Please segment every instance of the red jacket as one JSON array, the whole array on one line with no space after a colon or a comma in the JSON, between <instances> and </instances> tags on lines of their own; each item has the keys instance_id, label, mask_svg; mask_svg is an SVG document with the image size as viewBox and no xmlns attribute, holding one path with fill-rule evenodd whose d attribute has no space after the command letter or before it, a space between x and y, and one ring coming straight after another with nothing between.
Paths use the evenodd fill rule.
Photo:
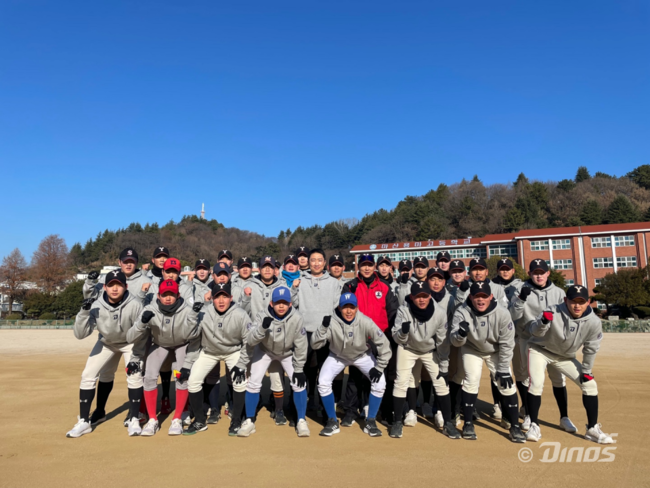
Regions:
<instances>
[{"instance_id":1,"label":"red jacket","mask_svg":"<svg viewBox=\"0 0 650 488\"><path fill-rule=\"evenodd\" d=\"M375 279L369 286L360 278L354 279L344 285L344 290L355 294L357 298L359 310L365 315L372 319L381 330L385 332L393 322L399 307L399 303L397 298L393 293L389 285L380 279L377 273L375 273Z\"/></svg>"}]
</instances>

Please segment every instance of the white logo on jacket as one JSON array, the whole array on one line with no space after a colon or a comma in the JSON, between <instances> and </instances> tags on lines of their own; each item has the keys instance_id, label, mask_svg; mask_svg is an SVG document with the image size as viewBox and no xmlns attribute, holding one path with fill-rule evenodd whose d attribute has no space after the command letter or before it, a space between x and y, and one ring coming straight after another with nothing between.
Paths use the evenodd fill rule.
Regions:
<instances>
[{"instance_id":1,"label":"white logo on jacket","mask_svg":"<svg viewBox=\"0 0 650 488\"><path fill-rule=\"evenodd\" d=\"M375 294L375 295L377 299L381 299L383 295L384 294L380 291L376 291Z\"/></svg>"}]
</instances>

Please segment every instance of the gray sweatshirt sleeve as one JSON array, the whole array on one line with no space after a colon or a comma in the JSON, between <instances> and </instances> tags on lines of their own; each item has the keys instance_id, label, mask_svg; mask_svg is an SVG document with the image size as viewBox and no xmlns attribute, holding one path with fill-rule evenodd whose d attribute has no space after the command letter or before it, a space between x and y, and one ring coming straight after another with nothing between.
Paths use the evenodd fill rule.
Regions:
<instances>
[{"instance_id":1,"label":"gray sweatshirt sleeve","mask_svg":"<svg viewBox=\"0 0 650 488\"><path fill-rule=\"evenodd\" d=\"M508 308L511 315L512 319L515 323L523 317L524 313L525 304L526 302L520 299L517 293L511 300Z\"/></svg>"},{"instance_id":2,"label":"gray sweatshirt sleeve","mask_svg":"<svg viewBox=\"0 0 650 488\"><path fill-rule=\"evenodd\" d=\"M408 341L408 333L404 334L401 327L404 322L410 321L407 313L400 307L397 312L396 316L395 323L392 329L392 334L393 338L397 344L405 345Z\"/></svg>"},{"instance_id":3,"label":"gray sweatshirt sleeve","mask_svg":"<svg viewBox=\"0 0 650 488\"><path fill-rule=\"evenodd\" d=\"M83 339L91 335L96 325L96 321L99 313L99 308L91 308L91 310L83 310L82 308L76 316L74 326L74 334L77 339Z\"/></svg>"},{"instance_id":4,"label":"gray sweatshirt sleeve","mask_svg":"<svg viewBox=\"0 0 650 488\"><path fill-rule=\"evenodd\" d=\"M316 331L312 334L311 339L311 347L315 350L320 349L325 346L330 338L330 329L333 325L332 324L328 327L326 327L321 324L316 328Z\"/></svg>"},{"instance_id":5,"label":"gray sweatshirt sleeve","mask_svg":"<svg viewBox=\"0 0 650 488\"><path fill-rule=\"evenodd\" d=\"M99 293L103 287L103 283L99 283L99 279L95 280L91 280L87 278L85 279L82 289L83 298L85 299L99 296Z\"/></svg>"},{"instance_id":6,"label":"gray sweatshirt sleeve","mask_svg":"<svg viewBox=\"0 0 650 488\"><path fill-rule=\"evenodd\" d=\"M186 351L185 360L182 367L189 369L191 369L193 364L194 364L200 355L201 347L202 334L200 332L194 339L189 342L188 346Z\"/></svg>"},{"instance_id":7,"label":"gray sweatshirt sleeve","mask_svg":"<svg viewBox=\"0 0 650 488\"><path fill-rule=\"evenodd\" d=\"M398 285L397 295L400 306L405 304L405 300L406 298L410 293L411 286L411 282L410 281L404 284L400 282Z\"/></svg>"},{"instance_id":8,"label":"gray sweatshirt sleeve","mask_svg":"<svg viewBox=\"0 0 650 488\"><path fill-rule=\"evenodd\" d=\"M187 341L190 342L200 336L201 331L200 322L204 315L204 312L196 312L190 309L186 317L186 318L183 330L184 336Z\"/></svg>"},{"instance_id":9,"label":"gray sweatshirt sleeve","mask_svg":"<svg viewBox=\"0 0 650 488\"><path fill-rule=\"evenodd\" d=\"M583 350L582 373L591 374L596 354L599 350L602 337L602 324L599 319L599 324L591 330L586 340L583 345Z\"/></svg>"},{"instance_id":10,"label":"gray sweatshirt sleeve","mask_svg":"<svg viewBox=\"0 0 650 488\"><path fill-rule=\"evenodd\" d=\"M147 324L142 323L142 313L150 308L146 307L142 309L135 323L127 332L126 338L129 343L134 343L135 345L136 341L142 340L146 341L150 334L150 329ZM139 357L138 360L142 359L142 357Z\"/></svg>"},{"instance_id":11,"label":"gray sweatshirt sleeve","mask_svg":"<svg viewBox=\"0 0 650 488\"><path fill-rule=\"evenodd\" d=\"M551 323L545 324L542 323L543 312L537 316L535 320L531 321L527 328L531 335L535 337L543 337L548 331L550 329ZM553 320L560 320L559 315L561 314L555 314Z\"/></svg>"},{"instance_id":12,"label":"gray sweatshirt sleeve","mask_svg":"<svg viewBox=\"0 0 650 488\"><path fill-rule=\"evenodd\" d=\"M465 320L464 315L460 311L456 311L454 315L452 322L450 336L450 341L452 346L459 347L463 346L466 342L467 338L465 337L461 337L458 333L460 328L459 324Z\"/></svg>"},{"instance_id":13,"label":"gray sweatshirt sleeve","mask_svg":"<svg viewBox=\"0 0 650 488\"><path fill-rule=\"evenodd\" d=\"M378 353L376 369L383 372L387 366L392 355L389 341L384 333L370 319L367 329L368 336L375 345L377 349Z\"/></svg>"},{"instance_id":14,"label":"gray sweatshirt sleeve","mask_svg":"<svg viewBox=\"0 0 650 488\"><path fill-rule=\"evenodd\" d=\"M439 327L436 331L436 337L435 337L437 353L439 358L440 363L439 368L442 373L448 372L449 363L450 345L447 332L448 332L448 324L446 314L444 318L444 325Z\"/></svg>"},{"instance_id":15,"label":"gray sweatshirt sleeve","mask_svg":"<svg viewBox=\"0 0 650 488\"><path fill-rule=\"evenodd\" d=\"M302 373L307 358L308 350L308 343L307 334L303 324L303 319L301 316L294 339L294 346L292 362L293 366L295 372Z\"/></svg>"},{"instance_id":16,"label":"gray sweatshirt sleeve","mask_svg":"<svg viewBox=\"0 0 650 488\"><path fill-rule=\"evenodd\" d=\"M262 326L262 320L264 316L261 311L256 317L254 323L253 321L252 327L247 336L247 344L252 347L253 347L260 343L266 336L269 332L271 328L265 329Z\"/></svg>"},{"instance_id":17,"label":"gray sweatshirt sleeve","mask_svg":"<svg viewBox=\"0 0 650 488\"><path fill-rule=\"evenodd\" d=\"M498 358L497 371L503 373L508 373L513 356L515 337L514 325L511 320L503 320L499 327L499 337L498 341L499 345Z\"/></svg>"}]
</instances>

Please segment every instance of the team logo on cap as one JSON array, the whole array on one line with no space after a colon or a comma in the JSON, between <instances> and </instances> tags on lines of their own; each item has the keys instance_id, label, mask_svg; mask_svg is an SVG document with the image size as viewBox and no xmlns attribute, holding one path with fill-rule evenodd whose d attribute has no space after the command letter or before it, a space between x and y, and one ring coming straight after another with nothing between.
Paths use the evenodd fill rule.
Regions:
<instances>
[{"instance_id":1,"label":"team logo on cap","mask_svg":"<svg viewBox=\"0 0 650 488\"><path fill-rule=\"evenodd\" d=\"M200 259L199 261L202 263L206 262L205 261L205 259Z\"/></svg>"},{"instance_id":2,"label":"team logo on cap","mask_svg":"<svg viewBox=\"0 0 650 488\"><path fill-rule=\"evenodd\" d=\"M471 260L474 262L478 262L477 263L479 262L479 258L475 258Z\"/></svg>"},{"instance_id":3,"label":"team logo on cap","mask_svg":"<svg viewBox=\"0 0 650 488\"><path fill-rule=\"evenodd\" d=\"M503 258L500 260L504 263L508 262L507 261L507 258Z\"/></svg>"},{"instance_id":4,"label":"team logo on cap","mask_svg":"<svg viewBox=\"0 0 650 488\"><path fill-rule=\"evenodd\" d=\"M583 287L578 285L576 285L575 288L578 293L580 293Z\"/></svg>"},{"instance_id":5,"label":"team logo on cap","mask_svg":"<svg viewBox=\"0 0 650 488\"><path fill-rule=\"evenodd\" d=\"M345 294L345 299L347 299L345 300L350 299L351 295L352 294L347 293L349 294Z\"/></svg>"},{"instance_id":6,"label":"team logo on cap","mask_svg":"<svg viewBox=\"0 0 650 488\"><path fill-rule=\"evenodd\" d=\"M116 277L118 273L118 271L114 270L116 271L112 271L113 275L113 277Z\"/></svg>"},{"instance_id":7,"label":"team logo on cap","mask_svg":"<svg viewBox=\"0 0 650 488\"><path fill-rule=\"evenodd\" d=\"M482 288L484 284L483 282L477 282L476 284L480 290L481 288L482 290Z\"/></svg>"},{"instance_id":8,"label":"team logo on cap","mask_svg":"<svg viewBox=\"0 0 650 488\"><path fill-rule=\"evenodd\" d=\"M175 259L171 259L170 261L170 265L176 265L178 264L176 260Z\"/></svg>"},{"instance_id":9,"label":"team logo on cap","mask_svg":"<svg viewBox=\"0 0 650 488\"><path fill-rule=\"evenodd\" d=\"M300 248L301 251L304 251L305 249L304 245L303 247L302 245Z\"/></svg>"},{"instance_id":10,"label":"team logo on cap","mask_svg":"<svg viewBox=\"0 0 650 488\"><path fill-rule=\"evenodd\" d=\"M133 251L132 250L128 250L127 253L127 255L132 255L133 253Z\"/></svg>"},{"instance_id":11,"label":"team logo on cap","mask_svg":"<svg viewBox=\"0 0 650 488\"><path fill-rule=\"evenodd\" d=\"M272 257L267 256L266 258L265 256L265 262L270 262L271 258Z\"/></svg>"},{"instance_id":12,"label":"team logo on cap","mask_svg":"<svg viewBox=\"0 0 650 488\"><path fill-rule=\"evenodd\" d=\"M283 289L279 289L278 292L278 294L282 296L283 294L284 296L285 290Z\"/></svg>"},{"instance_id":13,"label":"team logo on cap","mask_svg":"<svg viewBox=\"0 0 650 488\"><path fill-rule=\"evenodd\" d=\"M535 259L537 260L534 260L537 265L538 265L542 262L541 261L540 259Z\"/></svg>"},{"instance_id":14,"label":"team logo on cap","mask_svg":"<svg viewBox=\"0 0 650 488\"><path fill-rule=\"evenodd\" d=\"M419 282L415 283L415 285L419 287L421 290L423 286L423 283Z\"/></svg>"},{"instance_id":15,"label":"team logo on cap","mask_svg":"<svg viewBox=\"0 0 650 488\"><path fill-rule=\"evenodd\" d=\"M162 251L161 252L165 250L165 249L166 248L162 247L157 248L160 250L158 251Z\"/></svg>"},{"instance_id":16,"label":"team logo on cap","mask_svg":"<svg viewBox=\"0 0 650 488\"><path fill-rule=\"evenodd\" d=\"M335 259L339 259L339 255L334 255Z\"/></svg>"},{"instance_id":17,"label":"team logo on cap","mask_svg":"<svg viewBox=\"0 0 650 488\"><path fill-rule=\"evenodd\" d=\"M240 258L243 260L241 261L245 261L243 262L247 261L247 259L249 258L245 257Z\"/></svg>"},{"instance_id":18,"label":"team logo on cap","mask_svg":"<svg viewBox=\"0 0 650 488\"><path fill-rule=\"evenodd\" d=\"M458 266L460 265L460 261L454 261L454 266Z\"/></svg>"}]
</instances>

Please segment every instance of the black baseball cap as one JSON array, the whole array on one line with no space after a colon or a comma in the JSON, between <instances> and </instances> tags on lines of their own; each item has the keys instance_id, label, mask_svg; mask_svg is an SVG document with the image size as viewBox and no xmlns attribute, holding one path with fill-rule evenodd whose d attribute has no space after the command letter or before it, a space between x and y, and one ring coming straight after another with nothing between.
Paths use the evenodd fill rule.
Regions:
<instances>
[{"instance_id":1,"label":"black baseball cap","mask_svg":"<svg viewBox=\"0 0 650 488\"><path fill-rule=\"evenodd\" d=\"M345 265L343 257L341 254L334 254L330 256L329 261L329 266L333 266L339 264L337 265L343 266Z\"/></svg>"},{"instance_id":2,"label":"black baseball cap","mask_svg":"<svg viewBox=\"0 0 650 488\"><path fill-rule=\"evenodd\" d=\"M248 266L252 268L252 262L250 258L246 257L241 257L238 261L238 268L240 268L244 266Z\"/></svg>"},{"instance_id":3,"label":"black baseball cap","mask_svg":"<svg viewBox=\"0 0 650 488\"><path fill-rule=\"evenodd\" d=\"M268 256L263 256L259 263L259 266L260 270L263 266L267 265L270 265L274 267L274 269L276 265L276 261L274 257L270 256L266 255Z\"/></svg>"},{"instance_id":4,"label":"black baseball cap","mask_svg":"<svg viewBox=\"0 0 650 488\"><path fill-rule=\"evenodd\" d=\"M225 257L232 261L233 257L232 252L226 249L222 250L218 253L218 260L224 257Z\"/></svg>"},{"instance_id":5,"label":"black baseball cap","mask_svg":"<svg viewBox=\"0 0 650 488\"><path fill-rule=\"evenodd\" d=\"M209 270L211 267L211 266L210 262L206 259L198 259L195 263L194 269L196 270L197 269L200 267L202 267Z\"/></svg>"},{"instance_id":6,"label":"black baseball cap","mask_svg":"<svg viewBox=\"0 0 650 488\"><path fill-rule=\"evenodd\" d=\"M460 269L461 270L465 270L465 265L463 261L459 260L453 260L455 261L451 261L450 265L449 272Z\"/></svg>"},{"instance_id":7,"label":"black baseball cap","mask_svg":"<svg viewBox=\"0 0 650 488\"><path fill-rule=\"evenodd\" d=\"M113 270L115 271L110 271L106 276L105 280L105 284L106 286L115 281L119 282L126 287L127 283L127 279L125 274L120 270Z\"/></svg>"},{"instance_id":8,"label":"black baseball cap","mask_svg":"<svg viewBox=\"0 0 650 488\"><path fill-rule=\"evenodd\" d=\"M126 248L120 253L119 258L120 261L125 262L128 260L132 260L136 262L137 263L139 259L138 254L133 248L129 247L127 248Z\"/></svg>"},{"instance_id":9,"label":"black baseball cap","mask_svg":"<svg viewBox=\"0 0 650 488\"><path fill-rule=\"evenodd\" d=\"M447 261L451 261L451 256L449 252L445 251L441 251L440 253L439 251L436 257L436 261L446 260Z\"/></svg>"},{"instance_id":10,"label":"black baseball cap","mask_svg":"<svg viewBox=\"0 0 650 488\"><path fill-rule=\"evenodd\" d=\"M419 256L413 259L413 266L421 265L427 267L429 267L429 262L427 258L425 257Z\"/></svg>"},{"instance_id":11,"label":"black baseball cap","mask_svg":"<svg viewBox=\"0 0 650 488\"><path fill-rule=\"evenodd\" d=\"M480 294L484 294L488 296L492 294L491 289L489 283L482 281L476 281L471 285L470 290L470 296L476 296Z\"/></svg>"},{"instance_id":12,"label":"black baseball cap","mask_svg":"<svg viewBox=\"0 0 650 488\"><path fill-rule=\"evenodd\" d=\"M568 288L566 295L568 300L574 300L578 298L581 298L589 302L589 295L588 290L586 287L579 285L573 285Z\"/></svg>"},{"instance_id":13,"label":"black baseball cap","mask_svg":"<svg viewBox=\"0 0 650 488\"><path fill-rule=\"evenodd\" d=\"M291 255L286 256L283 262L285 265L290 262L291 262L297 265L299 264L298 261L297 255L293 254L289 254Z\"/></svg>"},{"instance_id":14,"label":"black baseball cap","mask_svg":"<svg viewBox=\"0 0 650 488\"><path fill-rule=\"evenodd\" d=\"M398 269L400 272L405 269L410 270L411 270L413 266L410 260L401 260L398 265Z\"/></svg>"},{"instance_id":15,"label":"black baseball cap","mask_svg":"<svg viewBox=\"0 0 650 488\"><path fill-rule=\"evenodd\" d=\"M230 282L223 284L219 284L213 281L209 286L211 290L212 296L214 298L220 294L225 294L228 296L232 296L231 291L231 286Z\"/></svg>"},{"instance_id":16,"label":"black baseball cap","mask_svg":"<svg viewBox=\"0 0 650 488\"><path fill-rule=\"evenodd\" d=\"M416 296L420 294L424 294L431 295L431 291L426 281L421 282L419 281L414 283L413 283L411 287L411 293L410 291L411 296Z\"/></svg>"},{"instance_id":17,"label":"black baseball cap","mask_svg":"<svg viewBox=\"0 0 650 488\"><path fill-rule=\"evenodd\" d=\"M378 257L377 264L378 266L383 263L385 263L392 266L392 262L388 255L382 255Z\"/></svg>"},{"instance_id":18,"label":"black baseball cap","mask_svg":"<svg viewBox=\"0 0 650 488\"><path fill-rule=\"evenodd\" d=\"M514 267L513 263L510 259L506 258L503 258L499 260L498 264L498 268L499 270L505 267L505 268L510 269L514 269Z\"/></svg>"},{"instance_id":19,"label":"black baseball cap","mask_svg":"<svg viewBox=\"0 0 650 488\"><path fill-rule=\"evenodd\" d=\"M281 268L282 265L281 264L279 261L276 261L275 266L277 269Z\"/></svg>"},{"instance_id":20,"label":"black baseball cap","mask_svg":"<svg viewBox=\"0 0 650 488\"><path fill-rule=\"evenodd\" d=\"M529 267L529 272L532 272L537 270L541 270L548 273L549 269L548 265L545 260L541 259L535 259L530 262Z\"/></svg>"},{"instance_id":21,"label":"black baseball cap","mask_svg":"<svg viewBox=\"0 0 650 488\"><path fill-rule=\"evenodd\" d=\"M474 258L470 261L470 265L469 269L471 270L477 267L482 267L486 269L488 269L488 267L486 261L482 258Z\"/></svg>"},{"instance_id":22,"label":"black baseball cap","mask_svg":"<svg viewBox=\"0 0 650 488\"><path fill-rule=\"evenodd\" d=\"M429 279L433 277L434 276L439 276L444 279L445 279L445 273L441 268L437 267L432 267L428 270L427 275L427 279Z\"/></svg>"},{"instance_id":23,"label":"black baseball cap","mask_svg":"<svg viewBox=\"0 0 650 488\"><path fill-rule=\"evenodd\" d=\"M310 249L304 246L300 246L295 252L296 256L299 257L302 255L304 255L308 257L310 254Z\"/></svg>"},{"instance_id":24,"label":"black baseball cap","mask_svg":"<svg viewBox=\"0 0 650 488\"><path fill-rule=\"evenodd\" d=\"M156 247L153 253L153 257L155 258L161 255L164 255L168 257L170 256L170 252L169 252L168 248L167 248L163 246Z\"/></svg>"},{"instance_id":25,"label":"black baseball cap","mask_svg":"<svg viewBox=\"0 0 650 488\"><path fill-rule=\"evenodd\" d=\"M232 271L231 270L230 266L223 262L220 262L216 263L213 269L213 274L217 275L222 272L226 272L230 275Z\"/></svg>"}]
</instances>

